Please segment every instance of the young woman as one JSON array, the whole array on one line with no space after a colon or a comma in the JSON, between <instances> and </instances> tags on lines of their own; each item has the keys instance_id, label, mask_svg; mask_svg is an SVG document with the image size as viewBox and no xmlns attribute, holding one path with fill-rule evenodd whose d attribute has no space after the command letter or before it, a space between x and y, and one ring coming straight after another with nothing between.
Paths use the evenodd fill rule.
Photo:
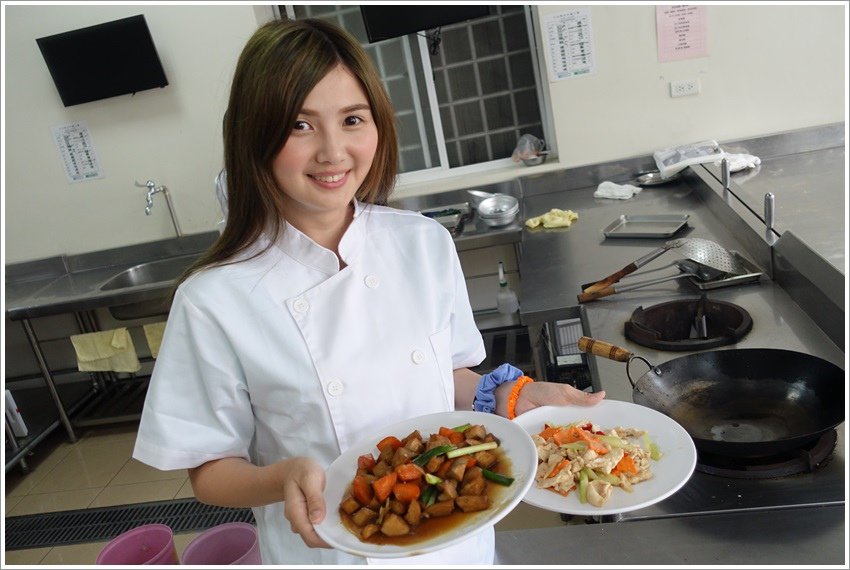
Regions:
<instances>
[{"instance_id":1,"label":"young woman","mask_svg":"<svg viewBox=\"0 0 850 570\"><path fill-rule=\"evenodd\" d=\"M223 129L228 191L228 219L220 239L177 288L143 412L134 457L162 470L188 468L194 492L200 502L254 509L265 564L354 564L368 561L329 548L313 529L334 506L324 502L325 469L345 450L366 435L405 418L455 409L471 409L475 397L495 403L496 412L506 415L508 395L520 371L509 367L482 377L468 370L485 357L481 336L476 329L452 237L439 223L416 213L384 207L396 176L397 146L391 104L366 54L355 40L336 27L318 20L281 21L264 24L249 40L237 64ZM393 563L492 564L495 532L487 527L453 548ZM565 385L540 382L525 385L516 404L517 414L542 404L595 404L605 393L589 395Z\"/></svg>"}]
</instances>

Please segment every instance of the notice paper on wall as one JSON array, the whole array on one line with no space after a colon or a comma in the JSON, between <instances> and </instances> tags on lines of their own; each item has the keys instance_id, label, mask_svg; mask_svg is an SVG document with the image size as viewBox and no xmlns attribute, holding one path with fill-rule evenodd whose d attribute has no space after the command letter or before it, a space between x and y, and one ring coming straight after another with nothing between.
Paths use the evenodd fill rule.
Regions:
<instances>
[{"instance_id":1,"label":"notice paper on wall","mask_svg":"<svg viewBox=\"0 0 850 570\"><path fill-rule=\"evenodd\" d=\"M707 19L707 6L701 5L665 5L656 7L656 26L658 62L664 62L708 56Z\"/></svg>"},{"instance_id":2,"label":"notice paper on wall","mask_svg":"<svg viewBox=\"0 0 850 570\"><path fill-rule=\"evenodd\" d=\"M593 40L593 34L589 7L577 7L568 10L546 15L544 25L546 49L549 55L549 69L550 81L556 81L578 76L596 73L596 67Z\"/></svg>"},{"instance_id":3,"label":"notice paper on wall","mask_svg":"<svg viewBox=\"0 0 850 570\"><path fill-rule=\"evenodd\" d=\"M75 122L52 127L53 138L59 152L69 182L74 183L89 180L104 178L91 137L87 124L83 121Z\"/></svg>"}]
</instances>

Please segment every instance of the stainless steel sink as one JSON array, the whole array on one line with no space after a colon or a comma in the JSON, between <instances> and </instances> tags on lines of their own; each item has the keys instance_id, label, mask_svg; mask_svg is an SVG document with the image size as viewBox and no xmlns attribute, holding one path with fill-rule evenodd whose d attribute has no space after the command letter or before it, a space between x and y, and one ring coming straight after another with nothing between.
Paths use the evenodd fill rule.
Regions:
<instances>
[{"instance_id":1,"label":"stainless steel sink","mask_svg":"<svg viewBox=\"0 0 850 570\"><path fill-rule=\"evenodd\" d=\"M101 286L100 290L105 291L158 283L175 281L197 258L197 254L180 256L163 259L142 263L125 270L111 278Z\"/></svg>"}]
</instances>

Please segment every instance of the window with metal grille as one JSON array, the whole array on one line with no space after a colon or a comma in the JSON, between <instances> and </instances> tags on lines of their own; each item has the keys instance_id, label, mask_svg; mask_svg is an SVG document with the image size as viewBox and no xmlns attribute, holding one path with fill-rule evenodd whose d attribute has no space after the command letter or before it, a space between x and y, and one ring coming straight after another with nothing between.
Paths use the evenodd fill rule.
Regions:
<instances>
[{"instance_id":1,"label":"window with metal grille","mask_svg":"<svg viewBox=\"0 0 850 570\"><path fill-rule=\"evenodd\" d=\"M282 17L326 19L342 27L359 40L374 61L396 110L400 151L400 173L425 174L509 160L519 137L527 133L545 140L547 121L543 111L540 82L529 8L522 6L492 5L488 16L369 44L359 5L288 5L278 7Z\"/></svg>"}]
</instances>

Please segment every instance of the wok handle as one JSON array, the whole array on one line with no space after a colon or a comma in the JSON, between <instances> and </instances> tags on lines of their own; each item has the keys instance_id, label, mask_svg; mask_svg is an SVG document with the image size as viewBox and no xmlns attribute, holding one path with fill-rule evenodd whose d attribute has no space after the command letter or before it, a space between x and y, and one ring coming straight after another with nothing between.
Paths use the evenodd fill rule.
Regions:
<instances>
[{"instance_id":1,"label":"wok handle","mask_svg":"<svg viewBox=\"0 0 850 570\"><path fill-rule=\"evenodd\" d=\"M621 362L627 362L634 356L631 352L625 349L604 341L594 339L583 335L577 342L579 350L598 356Z\"/></svg>"}]
</instances>

